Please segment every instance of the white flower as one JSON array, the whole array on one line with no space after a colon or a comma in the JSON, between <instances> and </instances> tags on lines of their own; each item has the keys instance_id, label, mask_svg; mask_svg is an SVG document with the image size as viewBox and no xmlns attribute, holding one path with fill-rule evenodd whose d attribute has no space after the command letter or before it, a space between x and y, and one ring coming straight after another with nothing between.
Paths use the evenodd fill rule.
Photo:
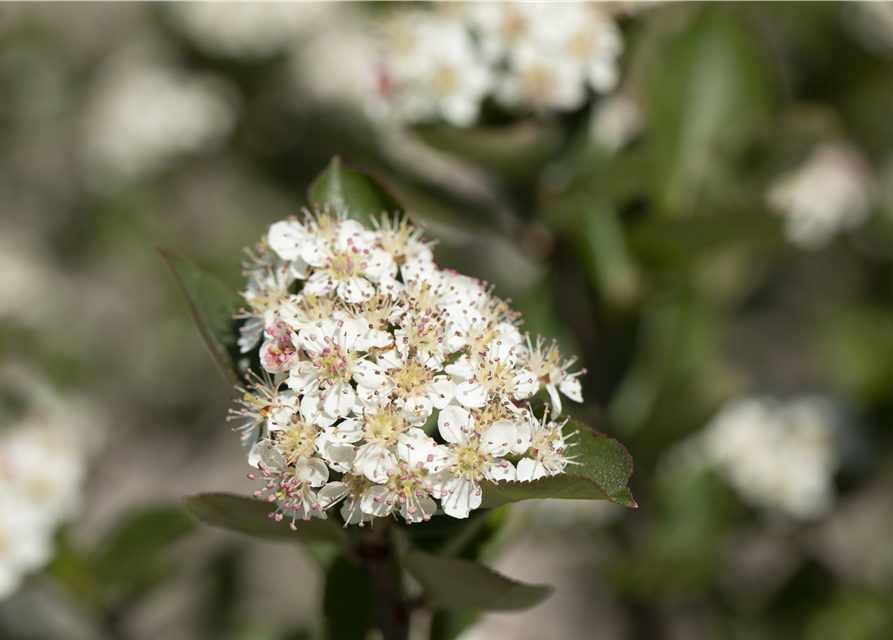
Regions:
<instances>
[{"instance_id":1,"label":"white flower","mask_svg":"<svg viewBox=\"0 0 893 640\"><path fill-rule=\"evenodd\" d=\"M214 54L235 58L254 59L265 58L292 47L306 34L325 22L332 10L331 4L322 3L231 2L221 3L196 2L192 3L175 3L168 6L171 14L181 29L203 49Z\"/></svg>"},{"instance_id":2,"label":"white flower","mask_svg":"<svg viewBox=\"0 0 893 640\"><path fill-rule=\"evenodd\" d=\"M833 412L827 401L818 397L807 397L784 403L765 398L748 398L728 404L707 426L702 437L704 451L709 462L723 474L746 502L799 519L812 519L825 513L833 501L833 474L839 461L833 435Z\"/></svg>"},{"instance_id":3,"label":"white flower","mask_svg":"<svg viewBox=\"0 0 893 640\"><path fill-rule=\"evenodd\" d=\"M555 475L563 472L568 464L579 464L579 462L570 459L574 456L567 456L567 450L575 443L568 443L563 433L563 428L566 423L547 422L548 410L541 421L532 425L530 430L528 456L520 460L517 467L517 480L534 480L541 477ZM574 434L580 434L576 430Z\"/></svg>"},{"instance_id":4,"label":"white flower","mask_svg":"<svg viewBox=\"0 0 893 640\"><path fill-rule=\"evenodd\" d=\"M785 234L790 242L804 249L818 249L828 244L839 232L859 226L867 219L871 209L874 188L868 163L862 154L852 146L841 144L826 144L817 148L802 167L777 179L765 196L770 206L785 217Z\"/></svg>"},{"instance_id":5,"label":"white flower","mask_svg":"<svg viewBox=\"0 0 893 640\"><path fill-rule=\"evenodd\" d=\"M348 415L353 408L356 398L356 392L350 384L353 377L366 371L368 364L358 358L358 353L353 347L364 331L362 324L352 320L324 320L303 328L298 334L298 345L307 356L307 360L301 360L289 372L288 386L303 395L317 393L322 403L322 408L329 416L340 417Z\"/></svg>"},{"instance_id":6,"label":"white flower","mask_svg":"<svg viewBox=\"0 0 893 640\"><path fill-rule=\"evenodd\" d=\"M437 475L444 467L449 459L448 450L438 445L420 430L412 429L398 442L396 462L387 469L381 483L369 488L362 500L362 510L377 517L387 516L396 511L408 522L428 521L436 511L437 505L431 497L441 486L442 482L437 480Z\"/></svg>"},{"instance_id":7,"label":"white flower","mask_svg":"<svg viewBox=\"0 0 893 640\"><path fill-rule=\"evenodd\" d=\"M507 106L517 108L530 108L536 111L558 110L567 111L576 109L583 105L587 97L583 77L574 64L568 64L567 58L549 48L526 43L511 52L508 71L496 92L496 99Z\"/></svg>"},{"instance_id":8,"label":"white flower","mask_svg":"<svg viewBox=\"0 0 893 640\"><path fill-rule=\"evenodd\" d=\"M52 525L46 522L46 514L15 494L15 488L0 481L0 602L11 595L19 588L24 575L42 567L51 559L53 551Z\"/></svg>"},{"instance_id":9,"label":"white flower","mask_svg":"<svg viewBox=\"0 0 893 640\"><path fill-rule=\"evenodd\" d=\"M445 368L446 372L460 380L455 389L456 400L464 407L473 408L482 407L493 401L522 400L530 397L537 388L537 382L533 372L516 365L519 345L510 340L504 340L500 337L487 344L482 353L462 356L457 362Z\"/></svg>"},{"instance_id":10,"label":"white flower","mask_svg":"<svg viewBox=\"0 0 893 640\"><path fill-rule=\"evenodd\" d=\"M627 145L640 134L643 127L643 115L638 103L630 97L620 94L616 94L601 99L593 107L590 128L590 139L597 145L603 148L609 153L614 153Z\"/></svg>"},{"instance_id":11,"label":"white flower","mask_svg":"<svg viewBox=\"0 0 893 640\"><path fill-rule=\"evenodd\" d=\"M313 488L322 487L328 479L328 469L322 459L310 457L299 457L289 465L281 452L263 440L253 446L248 456L248 463L260 470L266 482L264 489L255 491L254 496L259 499L264 497L264 492L269 491L265 499L269 502L276 502L279 510L271 517L281 522L291 512L292 528L297 517L308 521L312 515L325 520L326 514Z\"/></svg>"},{"instance_id":12,"label":"white flower","mask_svg":"<svg viewBox=\"0 0 893 640\"><path fill-rule=\"evenodd\" d=\"M451 406L443 410L438 417L439 434L450 446L445 468L450 474L439 480L443 483L441 491L441 506L445 513L455 518L466 518L471 510L478 508L482 501L480 482L486 480L496 482L500 480L515 480L515 469L511 463L501 458L512 450L513 444L517 439L517 428L511 421L503 420L495 423L479 434L476 430L475 421L468 411L459 407Z\"/></svg>"},{"instance_id":13,"label":"white flower","mask_svg":"<svg viewBox=\"0 0 893 640\"><path fill-rule=\"evenodd\" d=\"M305 292L317 295L324 295L334 290L337 296L347 302L356 303L373 298L374 288L372 283L391 273L396 268L390 255L374 247L374 237L355 220L341 220L333 238L312 237L300 246L300 256L306 263L314 268L304 288Z\"/></svg>"},{"instance_id":14,"label":"white flower","mask_svg":"<svg viewBox=\"0 0 893 640\"><path fill-rule=\"evenodd\" d=\"M182 73L158 62L121 63L102 79L87 110L84 125L84 140L85 164L91 181L98 189L106 190L144 175L158 172L178 156L197 153L213 148L228 134L234 123L234 112L229 88L216 78Z\"/></svg>"},{"instance_id":15,"label":"white flower","mask_svg":"<svg viewBox=\"0 0 893 640\"><path fill-rule=\"evenodd\" d=\"M541 337L537 338L536 347L531 344L529 336L527 336L527 348L520 353L520 360L528 370L532 372L536 379L537 384L535 393L542 386L546 387L556 412L559 414L563 411L559 391L572 400L579 403L583 402L582 391L578 376L585 373L585 369L570 375L566 370L576 362L576 356L569 359L563 359L555 341L547 347L545 340Z\"/></svg>"}]
</instances>

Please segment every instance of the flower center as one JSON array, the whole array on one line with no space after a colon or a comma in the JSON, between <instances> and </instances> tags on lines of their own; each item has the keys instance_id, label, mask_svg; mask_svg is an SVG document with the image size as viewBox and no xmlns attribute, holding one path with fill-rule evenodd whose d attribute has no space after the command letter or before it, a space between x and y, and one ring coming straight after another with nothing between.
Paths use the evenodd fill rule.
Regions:
<instances>
[{"instance_id":1,"label":"flower center","mask_svg":"<svg viewBox=\"0 0 893 640\"><path fill-rule=\"evenodd\" d=\"M366 443L371 444L382 444L388 446L396 445L398 436L405 430L407 423L393 408L389 407L381 411L374 413L365 413L363 430Z\"/></svg>"},{"instance_id":2,"label":"flower center","mask_svg":"<svg viewBox=\"0 0 893 640\"><path fill-rule=\"evenodd\" d=\"M340 345L335 344L330 347L325 347L318 357L313 361L313 365L320 370L319 378L332 380L339 379L347 383L351 377L351 366L355 357L353 353L347 350L343 350Z\"/></svg>"},{"instance_id":3,"label":"flower center","mask_svg":"<svg viewBox=\"0 0 893 640\"><path fill-rule=\"evenodd\" d=\"M431 87L433 92L442 96L452 93L457 89L459 77L455 69L448 66L442 65L437 68L432 76Z\"/></svg>"},{"instance_id":4,"label":"flower center","mask_svg":"<svg viewBox=\"0 0 893 640\"><path fill-rule=\"evenodd\" d=\"M523 76L523 81L528 94L536 97L543 98L549 95L553 91L555 84L555 79L548 69L541 67L535 67L526 71Z\"/></svg>"},{"instance_id":5,"label":"flower center","mask_svg":"<svg viewBox=\"0 0 893 640\"><path fill-rule=\"evenodd\" d=\"M451 465L450 470L454 475L465 475L475 480L480 480L483 476L483 470L487 461L486 456L482 455L479 449L480 444L478 438L471 438L466 443L450 445L456 461Z\"/></svg>"},{"instance_id":6,"label":"flower center","mask_svg":"<svg viewBox=\"0 0 893 640\"><path fill-rule=\"evenodd\" d=\"M433 377L433 373L416 360L412 360L406 364L403 368L390 370L389 373L397 385L396 390L397 395L402 398L418 395L418 390L426 385Z\"/></svg>"},{"instance_id":7,"label":"flower center","mask_svg":"<svg viewBox=\"0 0 893 640\"><path fill-rule=\"evenodd\" d=\"M318 433L318 429L315 425L309 424L298 419L290 423L287 429L276 433L277 442L276 447L289 464L295 464L299 458L312 457L316 454L315 439Z\"/></svg>"},{"instance_id":8,"label":"flower center","mask_svg":"<svg viewBox=\"0 0 893 640\"><path fill-rule=\"evenodd\" d=\"M356 247L351 247L351 249L343 252L335 251L329 256L323 269L335 280L346 281L361 274L362 270L366 268L366 264Z\"/></svg>"}]
</instances>

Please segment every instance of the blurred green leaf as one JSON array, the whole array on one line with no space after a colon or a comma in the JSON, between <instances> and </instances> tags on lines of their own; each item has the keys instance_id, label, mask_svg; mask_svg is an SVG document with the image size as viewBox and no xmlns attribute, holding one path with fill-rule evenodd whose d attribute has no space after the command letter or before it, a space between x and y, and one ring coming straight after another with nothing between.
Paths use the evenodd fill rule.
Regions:
<instances>
[{"instance_id":1,"label":"blurred green leaf","mask_svg":"<svg viewBox=\"0 0 893 640\"><path fill-rule=\"evenodd\" d=\"M364 572L348 562L342 557L338 557L326 575L323 608L326 620L327 636L328 640L365 640L367 632L374 626L375 620L374 602L375 598L371 583Z\"/></svg>"},{"instance_id":2,"label":"blurred green leaf","mask_svg":"<svg viewBox=\"0 0 893 640\"><path fill-rule=\"evenodd\" d=\"M468 129L461 129L445 126L417 127L415 131L421 139L433 147L472 161L482 166L498 171L507 177L519 179L536 176L543 165L551 160L563 145L565 136L563 128L556 122L549 123L530 119L503 126L480 126Z\"/></svg>"},{"instance_id":3,"label":"blurred green leaf","mask_svg":"<svg viewBox=\"0 0 893 640\"><path fill-rule=\"evenodd\" d=\"M657 147L666 182L665 202L672 211L690 207L702 180L715 168L717 144L729 134L746 128L768 112L774 99L773 77L764 47L747 28L745 23L731 9L709 6L688 8L687 24L681 29L655 22L656 29L645 69L646 88L645 93L650 133Z\"/></svg>"},{"instance_id":4,"label":"blurred green leaf","mask_svg":"<svg viewBox=\"0 0 893 640\"><path fill-rule=\"evenodd\" d=\"M214 276L201 269L186 259L168 250L157 249L169 266L179 285L206 346L212 357L227 380L234 384L239 383L239 376L236 372L235 360L238 353L237 345L239 320L234 319L234 315L238 312L243 300Z\"/></svg>"},{"instance_id":5,"label":"blurred green leaf","mask_svg":"<svg viewBox=\"0 0 893 640\"><path fill-rule=\"evenodd\" d=\"M507 578L480 564L469 560L438 556L413 549L406 554L403 567L420 583L429 602L437 608L490 610L513 610L524 609L539 603L551 594L552 587L527 585Z\"/></svg>"},{"instance_id":6,"label":"blurred green leaf","mask_svg":"<svg viewBox=\"0 0 893 640\"><path fill-rule=\"evenodd\" d=\"M99 545L90 562L107 606L114 608L135 600L164 580L174 571L172 565L164 560L162 555L168 546L193 530L195 525L181 510L165 508L141 513L124 521Z\"/></svg>"},{"instance_id":7,"label":"blurred green leaf","mask_svg":"<svg viewBox=\"0 0 893 640\"><path fill-rule=\"evenodd\" d=\"M893 316L885 311L867 306L850 306L839 308L823 315L819 329L815 336L816 348L830 376L844 392L871 401L888 399L890 389L893 385L893 360L878 355L893 353Z\"/></svg>"},{"instance_id":8,"label":"blurred green leaf","mask_svg":"<svg viewBox=\"0 0 893 640\"><path fill-rule=\"evenodd\" d=\"M391 213L402 213L406 210L387 187L366 171L343 164L339 156L335 156L327 167L312 183L308 192L308 201L321 207L326 204L342 210L348 209L352 215L362 219L369 215L377 216L383 212Z\"/></svg>"},{"instance_id":9,"label":"blurred green leaf","mask_svg":"<svg viewBox=\"0 0 893 640\"><path fill-rule=\"evenodd\" d=\"M307 521L298 519L295 523L297 530L293 531L285 521L277 522L268 516L276 509L274 504L250 497L224 493L204 493L184 498L184 505L187 511L206 524L268 539L315 542L330 542L340 544L346 540L346 535L340 523L332 519L323 520L315 517Z\"/></svg>"}]
</instances>

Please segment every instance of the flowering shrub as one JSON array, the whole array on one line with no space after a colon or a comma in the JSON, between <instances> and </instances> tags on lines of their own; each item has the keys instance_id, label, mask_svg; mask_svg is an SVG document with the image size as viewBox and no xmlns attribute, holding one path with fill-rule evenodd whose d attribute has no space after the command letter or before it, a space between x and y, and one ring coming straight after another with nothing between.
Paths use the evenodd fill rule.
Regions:
<instances>
[{"instance_id":1,"label":"flowering shrub","mask_svg":"<svg viewBox=\"0 0 893 640\"><path fill-rule=\"evenodd\" d=\"M347 168L336 158L310 189L314 211L273 224L244 264L248 285L238 296L179 256L162 251L183 288L210 350L230 380L242 380L240 409L232 413L250 464L258 470L248 476L264 483L251 499L223 494L203 494L187 498L187 508L204 521L264 537L336 542L348 558L387 558L391 551L390 516L422 529L439 512L476 526L470 512L530 498L604 499L636 507L626 483L632 470L631 458L619 443L562 418L562 396L582 403L581 387L573 359L564 358L555 344L519 332L520 317L483 282L436 266L431 247L387 190L364 173ZM452 607L482 606L464 590L477 583L496 608L524 608L548 595L548 589L517 584L476 563L431 554L412 546L399 557L432 602ZM393 615L379 621L387 637L405 637L406 600L395 595L380 566L359 562ZM347 536L340 525L369 523L365 536ZM362 213L376 213L370 229L359 222ZM552 406L533 398L541 390ZM457 529L445 539L463 539Z\"/></svg>"}]
</instances>

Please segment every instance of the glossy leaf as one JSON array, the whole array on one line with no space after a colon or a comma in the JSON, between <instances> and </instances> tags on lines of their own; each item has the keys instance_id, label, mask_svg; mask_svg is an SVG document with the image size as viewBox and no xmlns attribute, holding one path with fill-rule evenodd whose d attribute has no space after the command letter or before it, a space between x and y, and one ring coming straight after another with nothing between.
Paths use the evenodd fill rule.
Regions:
<instances>
[{"instance_id":1,"label":"glossy leaf","mask_svg":"<svg viewBox=\"0 0 893 640\"><path fill-rule=\"evenodd\" d=\"M488 611L524 609L539 603L551 594L553 588L546 586L527 585L508 578L476 562L457 558L437 556L413 549L408 552L404 560L404 567L420 584L429 603L435 608L488 610Z\"/></svg>"},{"instance_id":2,"label":"glossy leaf","mask_svg":"<svg viewBox=\"0 0 893 640\"><path fill-rule=\"evenodd\" d=\"M584 464L568 466L569 473L545 477L532 481L519 481L482 484L483 497L482 508L489 508L523 500L552 498L557 499L572 499L607 500L630 507L637 506L626 485L633 469L632 460L625 448L616 440L595 432L584 425L569 422L564 430L580 428L580 436L572 436L571 440L579 443L572 450L580 456L574 459Z\"/></svg>"},{"instance_id":3,"label":"glossy leaf","mask_svg":"<svg viewBox=\"0 0 893 640\"><path fill-rule=\"evenodd\" d=\"M279 540L326 542L341 543L347 538L339 522L333 519L324 520L316 518L306 521L298 519L295 523L297 530L293 531L286 522L276 522L268 516L275 508L273 504L250 497L224 493L204 493L184 498L184 506L193 515L206 524L236 531L258 537Z\"/></svg>"},{"instance_id":4,"label":"glossy leaf","mask_svg":"<svg viewBox=\"0 0 893 640\"><path fill-rule=\"evenodd\" d=\"M182 291L205 344L222 373L231 383L239 382L239 376L236 372L235 356L238 352L237 342L239 321L233 317L238 311L242 303L241 298L214 276L201 269L188 260L170 251L157 249L169 266Z\"/></svg>"},{"instance_id":5,"label":"glossy leaf","mask_svg":"<svg viewBox=\"0 0 893 640\"><path fill-rule=\"evenodd\" d=\"M343 164L339 156L335 156L327 167L314 181L309 188L308 201L321 207L327 204L338 209L348 209L352 215L362 219L369 215L377 216L383 212L391 214L405 211L404 207L386 187L369 173Z\"/></svg>"}]
</instances>

